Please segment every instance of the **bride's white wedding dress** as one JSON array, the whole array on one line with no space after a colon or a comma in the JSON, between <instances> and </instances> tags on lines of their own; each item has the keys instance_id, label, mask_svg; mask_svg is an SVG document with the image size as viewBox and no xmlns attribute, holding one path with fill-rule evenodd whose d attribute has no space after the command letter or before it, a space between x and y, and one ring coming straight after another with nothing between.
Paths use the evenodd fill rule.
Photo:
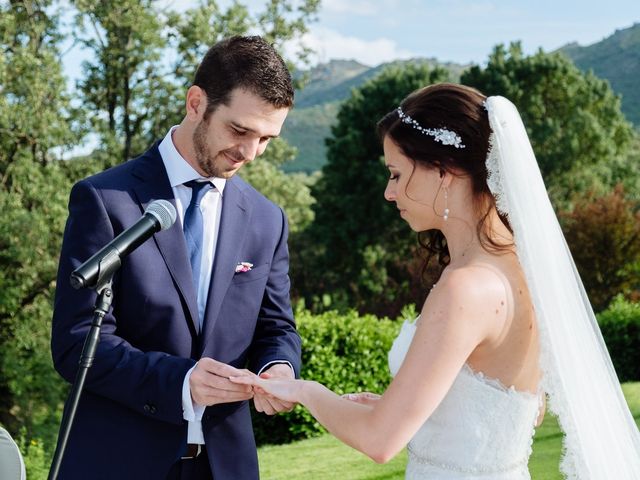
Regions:
<instances>
[{"instance_id":1,"label":"bride's white wedding dress","mask_svg":"<svg viewBox=\"0 0 640 480\"><path fill-rule=\"evenodd\" d=\"M408 462L405 479L412 480L440 479L445 480L455 479L492 480L519 480L531 478L527 466L532 446L535 423L538 417L541 396L505 387L500 381L486 377L481 372L475 372L465 364L442 402L419 430L408 445ZM415 322L405 322L389 353L389 366L393 376L397 373L404 359L415 332Z\"/></svg>"}]
</instances>

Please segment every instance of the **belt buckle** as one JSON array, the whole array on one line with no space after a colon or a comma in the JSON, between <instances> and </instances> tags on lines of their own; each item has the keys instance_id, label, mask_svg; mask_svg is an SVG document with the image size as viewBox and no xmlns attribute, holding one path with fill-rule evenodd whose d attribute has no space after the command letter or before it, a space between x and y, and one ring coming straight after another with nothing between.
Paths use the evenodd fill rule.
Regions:
<instances>
[{"instance_id":1,"label":"belt buckle","mask_svg":"<svg viewBox=\"0 0 640 480\"><path fill-rule=\"evenodd\" d=\"M186 455L181 457L181 460L185 460L194 459L198 457L201 454L202 450L202 445L200 444L187 444L187 448Z\"/></svg>"}]
</instances>

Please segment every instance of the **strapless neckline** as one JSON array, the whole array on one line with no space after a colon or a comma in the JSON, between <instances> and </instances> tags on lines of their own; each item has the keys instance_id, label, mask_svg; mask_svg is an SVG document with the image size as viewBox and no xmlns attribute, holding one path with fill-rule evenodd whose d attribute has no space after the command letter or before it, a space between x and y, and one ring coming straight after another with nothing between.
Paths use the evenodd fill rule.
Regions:
<instances>
[{"instance_id":1,"label":"strapless neckline","mask_svg":"<svg viewBox=\"0 0 640 480\"><path fill-rule=\"evenodd\" d=\"M533 399L538 400L540 394L540 390L537 392L531 392L529 391L516 389L514 385L508 386L499 379L485 374L484 372L473 369L468 362L465 362L460 372L476 380L480 383L486 386L503 392L509 395L516 395L521 397L524 399ZM402 336L407 328L411 329L410 335L413 336L417 327L419 317L411 321L405 320L402 326L400 334L397 336Z\"/></svg>"}]
</instances>

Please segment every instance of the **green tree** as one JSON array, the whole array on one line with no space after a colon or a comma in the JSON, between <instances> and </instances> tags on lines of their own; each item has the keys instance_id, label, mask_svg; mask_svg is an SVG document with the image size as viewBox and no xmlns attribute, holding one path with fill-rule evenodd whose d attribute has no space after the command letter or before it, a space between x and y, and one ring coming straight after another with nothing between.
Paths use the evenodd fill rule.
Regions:
<instances>
[{"instance_id":1,"label":"green tree","mask_svg":"<svg viewBox=\"0 0 640 480\"><path fill-rule=\"evenodd\" d=\"M277 204L283 206L288 218L290 233L296 234L304 230L313 220L314 216L311 208L315 201L311 194L310 186L313 182L312 178L304 174L287 174L280 169L282 164L293 160L297 151L283 140L278 138L271 141L263 156L250 163L239 172L242 177L268 198Z\"/></svg>"},{"instance_id":2,"label":"green tree","mask_svg":"<svg viewBox=\"0 0 640 480\"><path fill-rule=\"evenodd\" d=\"M160 7L160 2L152 0L115 0L107 3L96 0L73 0L77 11L75 36L77 41L92 53L92 58L84 63L84 76L78 85L89 116L90 125L101 141L100 156L103 164L108 165L124 161L142 152L155 140L163 136L170 126L180 122L184 114L184 93L191 84L198 64L211 45L226 37L255 31L264 36L283 52L285 42L298 40L307 30L306 24L313 20L319 5L318 0L295 2L291 0L269 0L263 12L252 15L244 4L235 1L224 10L216 0L204 0L198 5L181 13ZM308 49L301 47L295 54L296 62L304 64L308 55Z\"/></svg>"},{"instance_id":3,"label":"green tree","mask_svg":"<svg viewBox=\"0 0 640 480\"><path fill-rule=\"evenodd\" d=\"M604 183L609 188L613 187L611 171L627 155L632 137L632 127L621 112L619 97L614 94L607 82L596 77L591 73L583 73L569 60L561 54L548 54L541 51L531 56L523 56L520 43L513 43L507 48L503 45L496 46L490 57L486 67L474 66L461 76L461 82L475 87L487 95L501 95L507 97L518 107L535 151L540 168L555 203L566 202L573 191L585 191Z\"/></svg>"},{"instance_id":4,"label":"green tree","mask_svg":"<svg viewBox=\"0 0 640 480\"><path fill-rule=\"evenodd\" d=\"M105 164L122 162L143 151L147 146L144 134L156 120L152 115L158 102L162 103L166 97L167 90L171 91L171 83L165 79L162 63L162 50L167 43L161 34L163 26L162 20L154 9L152 0L116 0L108 2L97 0L74 0L74 4L77 9L75 37L77 41L92 53L92 60L83 62L84 76L78 84L93 131L101 137L103 152L120 152L117 156L109 153L104 160Z\"/></svg>"},{"instance_id":5,"label":"green tree","mask_svg":"<svg viewBox=\"0 0 640 480\"><path fill-rule=\"evenodd\" d=\"M0 405L0 422L5 423L14 434L22 430L28 439L43 439L49 446L53 445L60 419L59 415L66 387L52 367L50 352L50 321L58 257L66 213L66 200L71 184L63 165L55 162L40 168L33 163L27 150L22 150L17 157L8 176L9 184L0 190L0 208L4 213L0 221L0 333L0 388L3 393Z\"/></svg>"},{"instance_id":6,"label":"green tree","mask_svg":"<svg viewBox=\"0 0 640 480\"><path fill-rule=\"evenodd\" d=\"M450 74L444 69L412 64L402 67L392 67L354 91L341 107L336 124L332 129L332 136L327 140L328 150L327 164L322 168L322 175L312 190L312 195L318 200L314 207L315 219L308 233L308 250L303 256L309 263L302 268L307 276L299 282L303 285L302 295L311 306L319 301L312 296L325 292L332 294L333 308L336 301L380 314L397 313L401 304L406 303L409 293L407 262L414 257L410 249L416 242L410 230L398 216L395 207L384 200L383 195L388 175L382 161L382 144L376 133L376 123L384 115L395 108L406 95L420 87L447 80Z\"/></svg>"},{"instance_id":7,"label":"green tree","mask_svg":"<svg viewBox=\"0 0 640 480\"><path fill-rule=\"evenodd\" d=\"M184 93L191 84L199 63L212 44L233 35L259 34L273 45L286 60L291 72L308 64L310 50L299 42L302 37L308 30L308 24L314 20L319 7L319 0L305 0L298 2L290 0L267 0L263 11L251 14L246 4L235 0L225 10L221 9L218 0L202 0L200 4L184 13L167 12L167 35L169 48L177 54L171 70L176 86L174 103L161 103L155 116L158 120L150 132L150 141L164 134L170 126L179 123L184 115L183 102L177 100L184 98ZM293 54L293 58L288 58L285 52L285 44L298 42L298 48ZM303 76L296 84L302 88Z\"/></svg>"},{"instance_id":8,"label":"green tree","mask_svg":"<svg viewBox=\"0 0 640 480\"><path fill-rule=\"evenodd\" d=\"M70 106L61 67L59 44L61 37L57 29L58 13L52 1L0 2L0 147L0 208L4 214L0 217L0 373L0 421L15 435L19 434L27 445L42 438L52 443L59 423L59 413L65 387L52 368L49 351L49 327L58 253L64 225L66 198L70 185L69 165L56 160L55 152L77 141L77 133L72 126L75 112Z\"/></svg>"},{"instance_id":9,"label":"green tree","mask_svg":"<svg viewBox=\"0 0 640 480\"><path fill-rule=\"evenodd\" d=\"M52 6L52 1L22 1L18 2L0 2L0 176L6 175L7 170L22 150L27 150L32 159L43 166L52 159L52 147L68 146L77 140L70 126L72 114L60 65L60 55L57 46L61 38L57 28L57 15Z\"/></svg>"},{"instance_id":10,"label":"green tree","mask_svg":"<svg viewBox=\"0 0 640 480\"><path fill-rule=\"evenodd\" d=\"M560 216L567 241L591 302L596 311L601 311L606 308L614 297L620 293L629 295L640 286L640 211L638 203L626 197L623 187L620 185L611 192L604 195L598 195L592 192L581 195L574 200L574 208L568 212L563 212Z\"/></svg>"}]
</instances>

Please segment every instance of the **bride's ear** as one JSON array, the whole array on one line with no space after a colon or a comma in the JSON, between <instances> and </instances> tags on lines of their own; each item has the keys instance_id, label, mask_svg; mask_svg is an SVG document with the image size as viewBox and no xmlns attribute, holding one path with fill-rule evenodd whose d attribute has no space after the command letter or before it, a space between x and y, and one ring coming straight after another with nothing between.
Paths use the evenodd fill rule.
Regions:
<instances>
[{"instance_id":1,"label":"bride's ear","mask_svg":"<svg viewBox=\"0 0 640 480\"><path fill-rule=\"evenodd\" d=\"M441 187L444 188L449 188L453 179L454 175L450 172L444 170L444 169L440 168L439 173L441 180Z\"/></svg>"}]
</instances>

